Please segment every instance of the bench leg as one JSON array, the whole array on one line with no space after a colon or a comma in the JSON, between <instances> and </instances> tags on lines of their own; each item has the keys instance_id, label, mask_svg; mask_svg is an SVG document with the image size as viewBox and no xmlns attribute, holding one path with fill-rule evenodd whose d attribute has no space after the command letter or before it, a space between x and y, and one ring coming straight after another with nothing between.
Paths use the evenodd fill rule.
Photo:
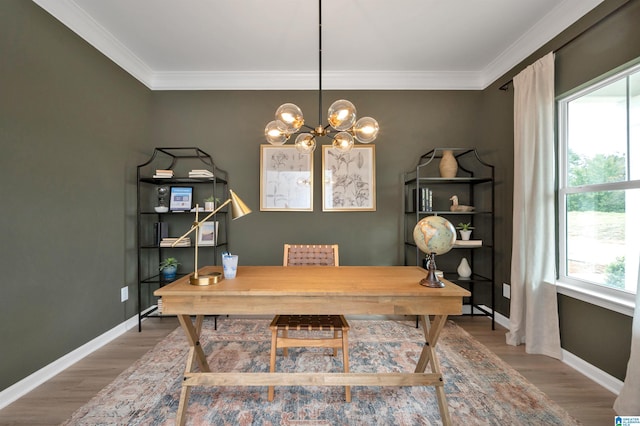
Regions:
<instances>
[{"instance_id":1,"label":"bench leg","mask_svg":"<svg viewBox=\"0 0 640 426\"><path fill-rule=\"evenodd\" d=\"M344 372L347 373L349 372L348 336L348 332L344 330L342 332L342 344L343 360L343 364ZM346 402L351 402L351 391L350 386L345 386L345 398Z\"/></svg>"},{"instance_id":2,"label":"bench leg","mask_svg":"<svg viewBox=\"0 0 640 426\"><path fill-rule=\"evenodd\" d=\"M276 358L276 354L277 346L276 348L277 336L278 332L276 328L272 328L272 338L270 358L270 371L271 373L275 372ZM268 401L273 401L274 397L274 386L268 386Z\"/></svg>"}]
</instances>

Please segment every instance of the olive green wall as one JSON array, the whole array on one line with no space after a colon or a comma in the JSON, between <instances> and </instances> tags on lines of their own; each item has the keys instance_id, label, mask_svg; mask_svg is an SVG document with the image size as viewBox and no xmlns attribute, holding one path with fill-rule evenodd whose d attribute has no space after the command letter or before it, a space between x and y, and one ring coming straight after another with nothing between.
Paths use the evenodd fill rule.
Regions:
<instances>
[{"instance_id":1,"label":"olive green wall","mask_svg":"<svg viewBox=\"0 0 640 426\"><path fill-rule=\"evenodd\" d=\"M482 147L485 152L483 160L495 166L495 239L494 243L495 267L495 283L494 287L496 311L508 317L509 301L502 296L502 283L510 283L510 277L511 241L513 177L513 99L512 94L495 89L486 89L483 93L481 108L479 112L480 124L478 128L479 139L478 146Z\"/></svg>"},{"instance_id":2,"label":"olive green wall","mask_svg":"<svg viewBox=\"0 0 640 426\"><path fill-rule=\"evenodd\" d=\"M402 264L401 174L415 166L417 157L432 148L444 146L477 147L483 159L496 166L496 290L498 311L508 316L508 300L501 298L501 283L509 281L511 237L513 162L513 94L496 89L519 71L623 2L609 0L484 91L324 91L324 108L340 96L352 100L362 114L378 118L382 131L376 145L377 211L362 213L321 213L320 150L315 153L314 213L259 212L259 145L263 143L263 129L279 104L290 100L301 106L311 124L317 121L317 93L313 91L196 91L152 92L34 4L23 0L3 0L0 4L0 162L6 180L0 188L4 211L0 216L2 281L0 294L0 340L3 344L0 383L1 390L135 315L135 166L148 158L154 146L198 146L213 155L220 166L230 172L231 186L256 212L231 224L232 250L240 255L241 264L280 264L283 242L335 242L341 244L341 264ZM633 2L557 54L558 87L567 90L640 55L638 41L639 0ZM622 360L615 358L613 366L604 356L590 351L602 334L610 334L612 347L628 347L630 317L608 313L573 299L560 301L561 327L564 348L620 378ZM119 303L120 287L130 285L130 302ZM580 333L594 313L607 323L589 323L590 334Z\"/></svg>"},{"instance_id":3,"label":"olive green wall","mask_svg":"<svg viewBox=\"0 0 640 426\"><path fill-rule=\"evenodd\" d=\"M2 270L0 283L0 391L133 316L136 312L133 285L130 302L120 303L120 288L126 283L133 284L136 263L133 238L135 226L135 165L143 144L149 137L150 91L31 1L1 0L0 5L0 154L2 212L0 216L0 263Z\"/></svg>"},{"instance_id":4,"label":"olive green wall","mask_svg":"<svg viewBox=\"0 0 640 426\"><path fill-rule=\"evenodd\" d=\"M632 325L630 317L562 295L558 299L559 308L561 315L560 328L562 347L583 360L624 381L626 369L630 354L630 340Z\"/></svg>"},{"instance_id":5,"label":"olive green wall","mask_svg":"<svg viewBox=\"0 0 640 426\"><path fill-rule=\"evenodd\" d=\"M402 216L402 173L414 169L420 155L437 146L477 146L478 113L482 93L478 91L356 91L324 92L323 104L328 106L334 99L347 98L356 105L360 114L374 116L379 122L382 131L375 142L377 208L375 212L322 212L321 191L321 148L317 148L314 154L314 212L260 212L259 194L260 174L260 145L264 143L264 125L273 119L276 107L285 102L294 102L301 107L309 124L318 125L318 92L272 92L267 91L183 92L155 92L153 105L154 143L160 146L197 146L211 154L218 165L230 173L230 187L254 210L253 214L231 223L231 251L239 255L240 264L273 265L282 264L282 248L284 243L336 243L340 245L340 262L344 265L403 265ZM320 138L319 143L330 144L329 138Z\"/></svg>"}]
</instances>

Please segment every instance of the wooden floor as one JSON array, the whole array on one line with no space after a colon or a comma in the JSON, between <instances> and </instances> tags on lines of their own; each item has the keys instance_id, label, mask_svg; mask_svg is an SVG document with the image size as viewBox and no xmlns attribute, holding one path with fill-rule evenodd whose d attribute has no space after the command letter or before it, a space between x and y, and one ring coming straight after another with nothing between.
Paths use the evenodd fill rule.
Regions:
<instances>
[{"instance_id":1,"label":"wooden floor","mask_svg":"<svg viewBox=\"0 0 640 426\"><path fill-rule=\"evenodd\" d=\"M159 341L179 325L175 318L145 320L142 333L138 333L136 327L74 365L36 389L0 411L0 425L56 425L68 419L72 413L83 405ZM453 317L461 326L519 372L582 423L587 426L597 426L613 424L614 414L612 407L615 395L575 371L561 362L544 356L525 354L523 346L516 347L505 345L505 329L497 325L495 331L491 331L490 322L486 317Z\"/></svg>"}]
</instances>

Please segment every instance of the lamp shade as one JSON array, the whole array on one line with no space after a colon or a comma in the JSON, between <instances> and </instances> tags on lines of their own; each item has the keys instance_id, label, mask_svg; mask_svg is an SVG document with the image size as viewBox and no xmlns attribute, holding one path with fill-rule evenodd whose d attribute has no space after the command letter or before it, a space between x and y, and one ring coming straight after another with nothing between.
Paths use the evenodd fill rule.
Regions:
<instances>
[{"instance_id":1,"label":"lamp shade","mask_svg":"<svg viewBox=\"0 0 640 426\"><path fill-rule=\"evenodd\" d=\"M354 144L354 139L352 135L347 132L339 132L335 137L332 144L333 148L340 150L345 152L350 151Z\"/></svg>"},{"instance_id":2,"label":"lamp shade","mask_svg":"<svg viewBox=\"0 0 640 426\"><path fill-rule=\"evenodd\" d=\"M358 119L354 127L354 133L356 140L362 143L370 143L376 139L379 131L379 127L378 122L374 119L370 117L364 117L359 119Z\"/></svg>"},{"instance_id":3,"label":"lamp shade","mask_svg":"<svg viewBox=\"0 0 640 426\"><path fill-rule=\"evenodd\" d=\"M265 128L265 137L268 142L274 145L282 145L287 141L288 137L285 124L279 120L274 120L269 122Z\"/></svg>"},{"instance_id":4,"label":"lamp shade","mask_svg":"<svg viewBox=\"0 0 640 426\"><path fill-rule=\"evenodd\" d=\"M232 221L239 218L250 213L251 213L251 209L231 190L229 190L230 194L231 202L231 213Z\"/></svg>"},{"instance_id":5,"label":"lamp shade","mask_svg":"<svg viewBox=\"0 0 640 426\"><path fill-rule=\"evenodd\" d=\"M328 121L332 128L339 131L345 131L353 127L356 120L356 108L350 101L342 99L334 102L328 109Z\"/></svg>"},{"instance_id":6,"label":"lamp shade","mask_svg":"<svg viewBox=\"0 0 640 426\"><path fill-rule=\"evenodd\" d=\"M316 147L316 143L315 138L312 134L308 133L302 133L297 136L295 143L295 146L298 151L305 154L308 154L314 151Z\"/></svg>"},{"instance_id":7,"label":"lamp shade","mask_svg":"<svg viewBox=\"0 0 640 426\"><path fill-rule=\"evenodd\" d=\"M296 105L292 103L285 103L280 106L276 111L275 116L276 121L280 121L284 124L286 128L286 132L290 134L297 132L301 128L304 123L304 117L301 109Z\"/></svg>"}]
</instances>

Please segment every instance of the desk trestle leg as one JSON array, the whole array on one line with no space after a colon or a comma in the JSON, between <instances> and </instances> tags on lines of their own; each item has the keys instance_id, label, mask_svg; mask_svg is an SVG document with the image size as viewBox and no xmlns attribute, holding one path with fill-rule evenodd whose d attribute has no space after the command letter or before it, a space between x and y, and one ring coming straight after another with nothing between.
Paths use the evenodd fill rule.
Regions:
<instances>
[{"instance_id":1,"label":"desk trestle leg","mask_svg":"<svg viewBox=\"0 0 640 426\"><path fill-rule=\"evenodd\" d=\"M356 385L365 386L435 386L443 426L451 426L451 421L444 389L444 383L435 348L448 315L435 315L432 321L426 316L420 316L425 338L425 343L414 372L419 374L403 373L349 373L347 369L342 373L329 373L319 375L315 373L212 373L199 340L203 316L196 316L195 326L188 315L177 315L190 346L175 424L182 426L185 424L187 407L191 386L226 386L230 385L269 386L271 391L273 386L311 385L342 386ZM348 365L346 359L348 347L342 347L345 355L345 366ZM431 365L431 374L424 374L428 365ZM196 363L200 371L194 374ZM273 347L271 353L276 353ZM269 397L274 397L270 392Z\"/></svg>"},{"instance_id":2,"label":"desk trestle leg","mask_svg":"<svg viewBox=\"0 0 640 426\"><path fill-rule=\"evenodd\" d=\"M415 368L415 373L424 373L428 365L431 365L431 373L438 374L441 378L439 384L434 385L437 397L440 412L442 419L443 425L450 425L451 421L444 389L444 382L441 371L439 361L436 354L435 347L438 341L441 331L446 323L447 315L440 315L434 316L432 323L428 317L423 315L420 319L425 337L425 344Z\"/></svg>"},{"instance_id":3,"label":"desk trestle leg","mask_svg":"<svg viewBox=\"0 0 640 426\"><path fill-rule=\"evenodd\" d=\"M186 375L193 372L196 362L201 372L210 372L210 368L200 342L200 334L204 318L201 314L196 317L195 325L193 324L189 315L178 315L179 321L187 338L190 347L185 370L185 376L182 387L179 402L178 410L176 416L176 425L182 426L185 424L186 416L185 417L191 386L187 385L186 380Z\"/></svg>"}]
</instances>

